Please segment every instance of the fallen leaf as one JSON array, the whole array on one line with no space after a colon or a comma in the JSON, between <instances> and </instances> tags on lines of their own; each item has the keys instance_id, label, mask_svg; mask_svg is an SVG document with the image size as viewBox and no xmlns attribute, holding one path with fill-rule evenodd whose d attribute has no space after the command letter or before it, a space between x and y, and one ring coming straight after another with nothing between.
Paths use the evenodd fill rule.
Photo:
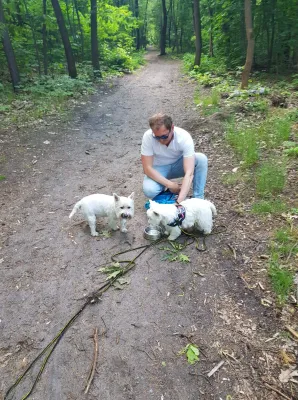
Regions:
<instances>
[{"instance_id":1,"label":"fallen leaf","mask_svg":"<svg viewBox=\"0 0 298 400\"><path fill-rule=\"evenodd\" d=\"M284 370L280 373L279 378L280 382L285 383L289 382L294 376L298 376L298 372L295 368L295 366L292 367L291 366L288 370Z\"/></svg>"}]
</instances>

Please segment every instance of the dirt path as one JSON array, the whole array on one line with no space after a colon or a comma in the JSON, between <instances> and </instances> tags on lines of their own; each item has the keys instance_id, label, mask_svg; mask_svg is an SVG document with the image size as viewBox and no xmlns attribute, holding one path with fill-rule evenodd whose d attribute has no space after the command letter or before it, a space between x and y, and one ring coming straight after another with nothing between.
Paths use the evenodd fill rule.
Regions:
<instances>
[{"instance_id":1,"label":"dirt path","mask_svg":"<svg viewBox=\"0 0 298 400\"><path fill-rule=\"evenodd\" d=\"M146 223L140 159L140 142L149 116L161 110L172 114L176 125L190 130L196 142L196 148L208 155L210 164L206 197L215 203L219 212L215 229L224 223L228 228L226 232L208 238L208 251L199 253L192 244L184 252L192 261L188 263L162 261L165 252L156 248L147 251L138 259L136 268L129 274L130 282L123 290L109 289L98 303L87 307L61 340L49 362L31 398L38 400L102 399L107 400L135 399L139 400L278 399L282 397L263 386L265 381L275 386L280 369L275 341L268 341L279 329L272 309L261 305L259 292L250 290L241 278L250 265L247 259L264 246L266 235L241 218L233 209L237 202L237 193L223 187L221 181L222 173L233 168L232 159L221 146L221 135L217 125L199 116L193 104L193 84L182 78L178 62L159 58L155 52L148 54L148 65L133 75L127 75L77 107L69 124L53 123L34 130L2 134L1 143L6 160L3 173L8 178L1 182L1 206L0 353L0 391L3 395L16 378L84 303L84 298L98 288L106 278L97 270L102 263L109 264L111 254L122 250L147 244L141 232ZM75 201L84 196L96 192L129 195L134 190L136 215L130 223L127 236L116 231L110 238L92 238L85 223L77 224L80 216L70 223L68 215ZM99 328L99 358L94 380L88 395L83 394L93 356L93 329ZM200 348L200 361L193 366L188 364L185 356L177 356L178 352L191 342ZM31 374L16 391L15 399L20 399L28 390L34 379ZM207 373L223 359L224 365L208 379ZM100 229L107 229L106 222L100 219Z\"/></svg>"}]
</instances>

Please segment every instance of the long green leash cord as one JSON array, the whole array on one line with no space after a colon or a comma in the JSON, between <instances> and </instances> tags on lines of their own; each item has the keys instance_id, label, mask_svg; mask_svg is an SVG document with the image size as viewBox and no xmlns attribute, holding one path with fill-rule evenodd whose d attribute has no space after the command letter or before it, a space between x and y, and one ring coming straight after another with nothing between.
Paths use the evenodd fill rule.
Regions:
<instances>
[{"instance_id":1,"label":"long green leash cord","mask_svg":"<svg viewBox=\"0 0 298 400\"><path fill-rule=\"evenodd\" d=\"M45 359L44 359L35 379L28 393L23 396L20 400L26 400L32 393L46 365L54 350L58 344L65 333L83 311L89 304L93 304L98 302L99 298L119 277L124 275L135 266L135 262L137 258L141 256L147 249L167 239L161 239L150 244L131 249L121 252L115 254L111 257L112 261L116 261L115 257L132 251L142 249L142 251L134 258L132 260L118 261L120 263L125 263L127 264L119 274L115 277L110 279L96 291L88 297L86 301L78 311L66 324L51 341L37 356L30 364L23 373L19 376L15 382L7 391L4 397L4 400L8 399L9 394L16 388L31 369L35 364L42 356L46 354Z\"/></svg>"},{"instance_id":2,"label":"long green leash cord","mask_svg":"<svg viewBox=\"0 0 298 400\"><path fill-rule=\"evenodd\" d=\"M98 302L100 296L120 277L124 275L134 267L136 259L142 255L145 251L155 245L167 240L168 239L163 238L153 242L148 245L138 247L117 253L111 256L111 260L115 262L115 257L136 250L143 249L134 259L130 260L116 261L119 263L126 263L126 265L120 273L115 277L110 279L96 291L88 297L86 301L78 311L66 324L51 341L37 356L29 365L23 373L17 379L11 387L7 391L3 400L7 400L9 395L19 384L39 359L46 354L45 359L44 359L35 379L28 393L23 396L20 400L26 400L32 393L43 372L46 365L53 352L65 333L87 306ZM195 235L188 233L181 229L182 232L189 238L191 238L191 243L187 238L184 243L184 247L196 242L196 249L199 251L206 251L205 236L203 236L203 246L199 248L199 237ZM216 234L224 232L225 230L217 232L211 234Z\"/></svg>"}]
</instances>

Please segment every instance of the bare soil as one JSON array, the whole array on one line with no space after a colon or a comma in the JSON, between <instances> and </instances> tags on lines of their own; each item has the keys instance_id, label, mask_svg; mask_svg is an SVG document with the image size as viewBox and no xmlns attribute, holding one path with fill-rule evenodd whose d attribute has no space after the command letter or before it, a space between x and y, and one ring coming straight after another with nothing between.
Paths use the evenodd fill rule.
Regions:
<instances>
[{"instance_id":1,"label":"bare soil","mask_svg":"<svg viewBox=\"0 0 298 400\"><path fill-rule=\"evenodd\" d=\"M223 174L238 165L223 143L221 120L201 117L193 103L195 85L181 74L179 61L159 57L156 52L149 52L147 65L136 73L119 78L99 88L98 93L80 102L69 121L51 120L38 127L1 132L1 174L7 178L1 182L0 331L0 398L39 353L56 335L85 302L87 297L100 287L107 277L97 270L110 263L112 254L149 243L142 236L146 221L142 188L143 171L140 161L140 146L143 133L148 127L148 119L154 112L163 111L172 114L175 124L188 130L194 138L197 149L209 157L209 169L206 197L215 203L219 213L213 232L223 231L207 238L207 251L199 252L193 243L182 252L190 258L190 263L164 260L165 251L156 246L145 251L136 261L136 265L126 276L130 281L120 290L112 287L102 295L101 301L88 305L67 331L53 352L30 398L37 400L71 400L76 399L135 400L262 399L297 399L297 385L290 383L281 384L278 378L283 366L280 354L282 348L295 357L298 344L282 333L285 325L297 317L297 310L288 313L274 308L274 301L262 304L262 298L270 298L270 288L266 280L266 259L259 256L265 254L272 227L270 219L259 219L241 212L245 206L245 187L226 187L222 182ZM91 237L88 227L78 214L72 222L67 217L77 199L92 193L128 195L135 191L135 217L129 222L127 235L117 232L106 238L107 220L98 220L98 229L104 233L98 238ZM96 371L88 395L84 393L94 353L93 332L98 327L99 352ZM27 393L37 374L40 363L20 383L9 398L20 399ZM185 355L177 354L190 342L200 349L200 361L190 366ZM224 363L211 377L206 376L222 359ZM125 256L130 260L139 250Z\"/></svg>"}]
</instances>

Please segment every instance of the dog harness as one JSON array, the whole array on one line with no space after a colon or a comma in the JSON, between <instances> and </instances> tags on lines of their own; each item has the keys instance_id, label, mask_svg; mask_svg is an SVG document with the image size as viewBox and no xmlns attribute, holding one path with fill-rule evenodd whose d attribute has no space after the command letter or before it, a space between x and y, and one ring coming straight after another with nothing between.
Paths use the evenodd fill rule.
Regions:
<instances>
[{"instance_id":1,"label":"dog harness","mask_svg":"<svg viewBox=\"0 0 298 400\"><path fill-rule=\"evenodd\" d=\"M186 211L184 207L182 205L178 204L176 205L177 209L177 215L175 219L170 223L166 225L173 227L177 226L181 226L184 219L185 219Z\"/></svg>"}]
</instances>

